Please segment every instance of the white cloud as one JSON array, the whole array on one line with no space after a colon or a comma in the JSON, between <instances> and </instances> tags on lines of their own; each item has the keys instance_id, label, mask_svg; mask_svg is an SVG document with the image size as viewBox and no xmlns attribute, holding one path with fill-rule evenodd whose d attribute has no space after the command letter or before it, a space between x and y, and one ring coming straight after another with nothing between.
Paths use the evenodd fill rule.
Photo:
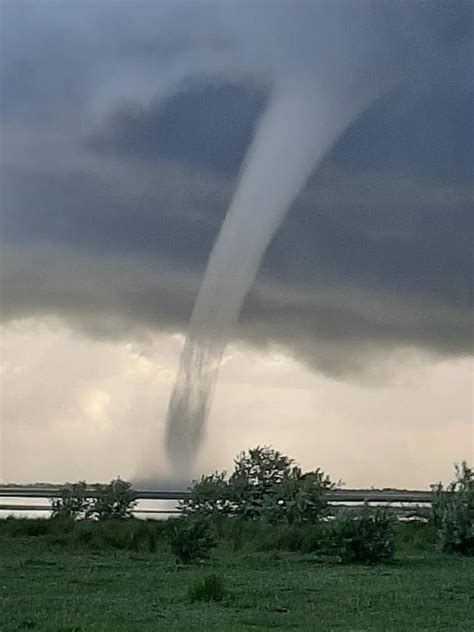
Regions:
<instances>
[{"instance_id":1,"label":"white cloud","mask_svg":"<svg viewBox=\"0 0 474 632\"><path fill-rule=\"evenodd\" d=\"M232 468L232 458L241 450L257 444L270 444L299 460L304 468L323 467L335 479L341 478L349 485L425 487L431 482L452 477L452 463L473 458L472 362L468 360L447 360L437 363L414 352L386 360L392 379L380 386L335 380L313 372L276 350L259 351L237 343L229 348L221 372L203 450L198 465L199 472ZM16 481L106 480L116 476L166 476L166 461L163 448L164 422L170 393L183 340L181 335L152 334L143 342L94 341L74 331L58 319L32 318L3 326L1 337L3 373L1 407L3 442L1 458L4 479Z\"/></svg>"}]
</instances>

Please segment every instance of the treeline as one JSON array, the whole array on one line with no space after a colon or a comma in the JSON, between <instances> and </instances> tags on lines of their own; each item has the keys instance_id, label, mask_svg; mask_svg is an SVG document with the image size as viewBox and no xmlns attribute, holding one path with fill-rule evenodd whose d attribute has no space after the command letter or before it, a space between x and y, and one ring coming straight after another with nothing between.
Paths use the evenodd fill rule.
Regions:
<instances>
[{"instance_id":1,"label":"treeline","mask_svg":"<svg viewBox=\"0 0 474 632\"><path fill-rule=\"evenodd\" d=\"M118 478L107 485L96 485L92 496L85 482L65 485L59 498L51 499L52 517L46 520L7 519L2 521L1 530L13 536L48 536L51 542L58 545L79 544L100 549L109 547L153 552L161 542L169 546L179 563L186 564L209 558L216 547L229 544L231 549L278 550L297 551L345 563L378 563L392 560L399 546L415 545L419 548L435 546L447 553L474 554L474 471L465 463L456 468L455 479L446 489L440 484L433 487L431 516L427 522L399 523L386 508L366 505L335 512L328 500L328 493L338 485L319 469L304 473L291 458L269 447L258 447L242 453L235 459L233 472L228 476L224 471L203 476L191 485L189 496L181 502L182 516L162 521L135 519L132 514L136 501L131 484Z\"/></svg>"},{"instance_id":2,"label":"treeline","mask_svg":"<svg viewBox=\"0 0 474 632\"><path fill-rule=\"evenodd\" d=\"M183 543L192 538L193 531L201 522L213 525L216 532L231 537L235 546L240 546L243 538L263 537L267 546L313 553L345 562L377 563L394 559L397 541L404 531L423 531L427 541L436 537L438 548L449 553L474 554L474 471L464 462L455 468L455 480L445 489L441 484L433 485L431 514L426 524L410 525L399 524L387 508L366 505L334 512L334 507L328 503L328 492L341 485L331 481L329 476L319 469L304 473L292 459L269 447L258 447L238 455L234 463L234 470L229 476L223 471L204 476L191 487L189 497L181 502L183 515L180 525Z\"/></svg>"}]
</instances>

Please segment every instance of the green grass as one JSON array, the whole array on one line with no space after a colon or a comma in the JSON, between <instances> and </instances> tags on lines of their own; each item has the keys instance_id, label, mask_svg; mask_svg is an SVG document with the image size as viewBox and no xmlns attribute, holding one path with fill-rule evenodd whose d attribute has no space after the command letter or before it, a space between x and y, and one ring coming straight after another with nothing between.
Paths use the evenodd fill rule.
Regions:
<instances>
[{"instance_id":1,"label":"green grass","mask_svg":"<svg viewBox=\"0 0 474 632\"><path fill-rule=\"evenodd\" d=\"M394 564L380 566L345 566L319 561L314 555L288 552L253 551L245 546L235 552L230 545L221 544L211 560L194 565L178 566L168 547L161 528L154 552L145 546L136 550L91 547L89 542L61 543L57 536L44 534L44 529L31 527L26 536L18 528L15 536L0 527L0 632L19 630L141 632L151 631L182 632L279 630L286 631L393 631L474 630L474 558L444 557L414 529L415 539L408 532L399 534L401 549ZM192 588L210 576L217 576L225 587L223 600L192 601Z\"/></svg>"}]
</instances>

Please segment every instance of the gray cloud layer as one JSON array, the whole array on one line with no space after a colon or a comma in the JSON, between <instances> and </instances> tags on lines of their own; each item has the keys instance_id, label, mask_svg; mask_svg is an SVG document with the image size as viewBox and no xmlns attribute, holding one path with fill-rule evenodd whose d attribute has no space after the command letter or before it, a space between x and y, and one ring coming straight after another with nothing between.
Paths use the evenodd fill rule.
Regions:
<instances>
[{"instance_id":1,"label":"gray cloud layer","mask_svg":"<svg viewBox=\"0 0 474 632\"><path fill-rule=\"evenodd\" d=\"M151 328L184 331L204 266L232 194L238 170L274 72L310 71L318 62L313 34L319 3L307 3L299 10L280 2L273 11L260 4L252 15L239 2L218 10L210 4L123 3L111 13L109 3L69 3L67 11L55 4L3 3L2 66L2 310L4 319L55 312L95 336L139 336ZM413 22L426 3L415 3L407 21L407 41L390 53L403 55L402 45L418 47L417 66L410 69L409 78L372 106L340 141L299 198L269 250L254 290L247 300L237 335L256 344L279 344L304 361L329 373L355 373L386 351L410 346L445 355L462 355L471 351L471 330L472 134L473 85L469 75L469 3L452 3L447 11L434 2L421 32ZM388 25L380 24L379 38L386 37ZM376 32L370 48L378 47Z\"/></svg>"}]
</instances>

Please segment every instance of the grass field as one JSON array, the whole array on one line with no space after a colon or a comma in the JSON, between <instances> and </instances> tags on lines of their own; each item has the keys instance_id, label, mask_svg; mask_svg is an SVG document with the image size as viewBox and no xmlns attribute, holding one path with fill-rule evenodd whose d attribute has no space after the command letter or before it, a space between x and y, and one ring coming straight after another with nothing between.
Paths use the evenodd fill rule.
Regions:
<instances>
[{"instance_id":1,"label":"grass field","mask_svg":"<svg viewBox=\"0 0 474 632\"><path fill-rule=\"evenodd\" d=\"M474 630L474 558L444 556L432 550L421 551L402 542L396 561L389 565L369 567L322 563L313 556L294 553L243 550L235 552L223 544L208 562L182 567L178 566L164 541L160 541L155 552L134 552L122 550L92 550L84 546L60 546L44 536L14 537L2 534L0 538L0 631L7 632L15 630L94 631L223 631L284 630L319 631L342 630L347 631ZM189 588L211 574L216 574L223 579L227 593L220 602L191 602Z\"/></svg>"}]
</instances>

